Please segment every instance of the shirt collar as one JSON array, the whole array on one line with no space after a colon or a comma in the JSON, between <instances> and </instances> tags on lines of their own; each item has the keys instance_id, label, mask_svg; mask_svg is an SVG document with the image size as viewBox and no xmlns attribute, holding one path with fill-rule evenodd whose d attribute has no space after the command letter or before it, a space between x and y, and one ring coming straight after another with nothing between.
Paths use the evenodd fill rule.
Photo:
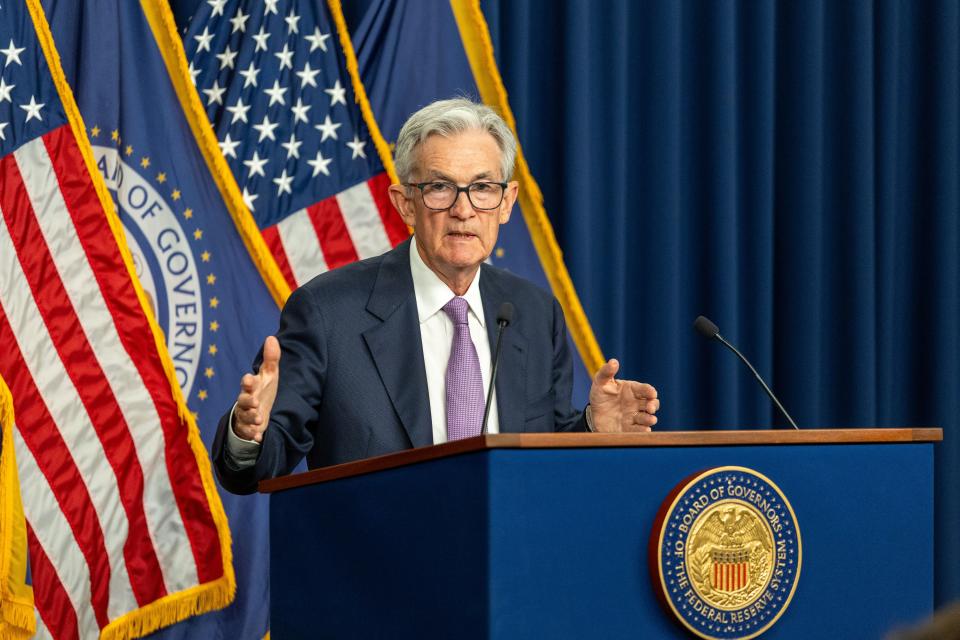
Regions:
<instances>
[{"instance_id":1,"label":"shirt collar","mask_svg":"<svg viewBox=\"0 0 960 640\"><path fill-rule=\"evenodd\" d=\"M410 250L410 266L418 312L418 319L421 324L438 312L455 296L451 290L425 263L421 257L414 237L411 241ZM470 310L478 320L481 326L485 326L485 322L479 286L480 269L463 297L467 302Z\"/></svg>"}]
</instances>

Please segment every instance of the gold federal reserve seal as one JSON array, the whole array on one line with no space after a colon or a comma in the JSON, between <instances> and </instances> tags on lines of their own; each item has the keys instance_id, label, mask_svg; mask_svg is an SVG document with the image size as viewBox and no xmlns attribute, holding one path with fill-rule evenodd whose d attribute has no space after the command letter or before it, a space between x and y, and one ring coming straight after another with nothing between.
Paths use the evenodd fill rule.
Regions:
<instances>
[{"instance_id":1,"label":"gold federal reserve seal","mask_svg":"<svg viewBox=\"0 0 960 640\"><path fill-rule=\"evenodd\" d=\"M761 474L743 467L717 467L682 481L664 502L651 535L650 563L657 593L679 622L701 637L713 639L751 638L763 632L780 618L792 598L800 572L801 543L795 515L785 496L773 482Z\"/></svg>"},{"instance_id":2,"label":"gold federal reserve seal","mask_svg":"<svg viewBox=\"0 0 960 640\"><path fill-rule=\"evenodd\" d=\"M718 609L733 610L755 599L768 583L774 561L774 541L772 531L756 508L731 500L723 500L709 506L691 527L688 546L693 552L686 555L687 571L693 587L703 600Z\"/></svg>"}]
</instances>

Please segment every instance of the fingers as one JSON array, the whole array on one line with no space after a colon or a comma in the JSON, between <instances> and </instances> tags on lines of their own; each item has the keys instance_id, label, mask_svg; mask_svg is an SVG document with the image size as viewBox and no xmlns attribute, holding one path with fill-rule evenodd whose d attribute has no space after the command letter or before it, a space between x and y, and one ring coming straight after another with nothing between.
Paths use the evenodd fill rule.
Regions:
<instances>
[{"instance_id":1,"label":"fingers","mask_svg":"<svg viewBox=\"0 0 960 640\"><path fill-rule=\"evenodd\" d=\"M258 406L251 406L252 404L259 405L255 398L251 398L248 394L242 394L238 397L238 401L233 416L234 421L233 428L234 432L240 437L247 440L252 440L258 443L262 441L262 434L266 427Z\"/></svg>"},{"instance_id":2,"label":"fingers","mask_svg":"<svg viewBox=\"0 0 960 640\"><path fill-rule=\"evenodd\" d=\"M649 399L654 399L658 397L657 391L651 384L636 382L631 382L631 390L635 398L640 399L646 398Z\"/></svg>"},{"instance_id":3,"label":"fingers","mask_svg":"<svg viewBox=\"0 0 960 640\"><path fill-rule=\"evenodd\" d=\"M255 393L258 385L258 380L256 376L248 373L241 378L241 392L243 393L250 394Z\"/></svg>"},{"instance_id":4,"label":"fingers","mask_svg":"<svg viewBox=\"0 0 960 640\"><path fill-rule=\"evenodd\" d=\"M597 385L602 386L613 380L619 368L619 362L615 359L610 359L598 370L593 381Z\"/></svg>"},{"instance_id":5,"label":"fingers","mask_svg":"<svg viewBox=\"0 0 960 640\"><path fill-rule=\"evenodd\" d=\"M654 414L660 409L660 402L656 389L651 385L644 383L634 382L630 381L629 384L632 397L639 402L639 408L649 414Z\"/></svg>"},{"instance_id":6,"label":"fingers","mask_svg":"<svg viewBox=\"0 0 960 640\"><path fill-rule=\"evenodd\" d=\"M657 423L657 417L650 413L643 411L639 411L634 414L632 422L635 425L644 428L648 430Z\"/></svg>"},{"instance_id":7,"label":"fingers","mask_svg":"<svg viewBox=\"0 0 960 640\"><path fill-rule=\"evenodd\" d=\"M281 351L279 343L275 336L268 336L264 342L263 351L263 359L261 365L261 371L265 371L269 373L275 372L278 368L281 355Z\"/></svg>"},{"instance_id":8,"label":"fingers","mask_svg":"<svg viewBox=\"0 0 960 640\"><path fill-rule=\"evenodd\" d=\"M623 416L621 426L621 431L626 432L649 432L657 422L657 417L647 412L637 410Z\"/></svg>"}]
</instances>

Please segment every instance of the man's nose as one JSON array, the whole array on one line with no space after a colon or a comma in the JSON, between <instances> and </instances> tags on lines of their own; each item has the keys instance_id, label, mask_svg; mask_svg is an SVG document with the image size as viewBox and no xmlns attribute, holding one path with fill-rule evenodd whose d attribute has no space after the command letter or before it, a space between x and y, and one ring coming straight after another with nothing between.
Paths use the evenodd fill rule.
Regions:
<instances>
[{"instance_id":1,"label":"man's nose","mask_svg":"<svg viewBox=\"0 0 960 640\"><path fill-rule=\"evenodd\" d=\"M474 209L465 190L457 193L456 199L450 209L451 215L461 218L467 218L475 215Z\"/></svg>"}]
</instances>

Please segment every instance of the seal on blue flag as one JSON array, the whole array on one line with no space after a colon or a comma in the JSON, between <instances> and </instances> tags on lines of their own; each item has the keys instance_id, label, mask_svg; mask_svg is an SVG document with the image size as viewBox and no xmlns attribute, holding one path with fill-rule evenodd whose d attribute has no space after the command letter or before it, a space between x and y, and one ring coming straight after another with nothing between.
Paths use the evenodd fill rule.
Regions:
<instances>
[{"instance_id":1,"label":"seal on blue flag","mask_svg":"<svg viewBox=\"0 0 960 640\"><path fill-rule=\"evenodd\" d=\"M190 399L195 386L197 399L206 400L207 392L199 373L208 381L214 374L212 363L204 361L204 346L207 341L207 355L212 356L217 348L208 336L219 329L216 311L221 297L207 294L217 280L212 271L211 252L203 247L203 230L197 227L192 210L185 204L179 189L169 184L166 171L155 171L149 156L141 157L139 163L132 163L133 146L123 147L118 130L111 137L117 147L96 143L101 131L96 126L91 132L95 161L116 204L136 272L166 341L177 380L186 398ZM207 267L206 278L201 280L203 267Z\"/></svg>"},{"instance_id":2,"label":"seal on blue flag","mask_svg":"<svg viewBox=\"0 0 960 640\"><path fill-rule=\"evenodd\" d=\"M764 632L778 620L790 603L798 582L802 557L801 538L795 514L785 495L769 478L753 470L734 465L709 469L683 480L663 502L651 533L649 560L655 591L668 609L683 626L702 638L723 640L752 638Z\"/></svg>"}]
</instances>

